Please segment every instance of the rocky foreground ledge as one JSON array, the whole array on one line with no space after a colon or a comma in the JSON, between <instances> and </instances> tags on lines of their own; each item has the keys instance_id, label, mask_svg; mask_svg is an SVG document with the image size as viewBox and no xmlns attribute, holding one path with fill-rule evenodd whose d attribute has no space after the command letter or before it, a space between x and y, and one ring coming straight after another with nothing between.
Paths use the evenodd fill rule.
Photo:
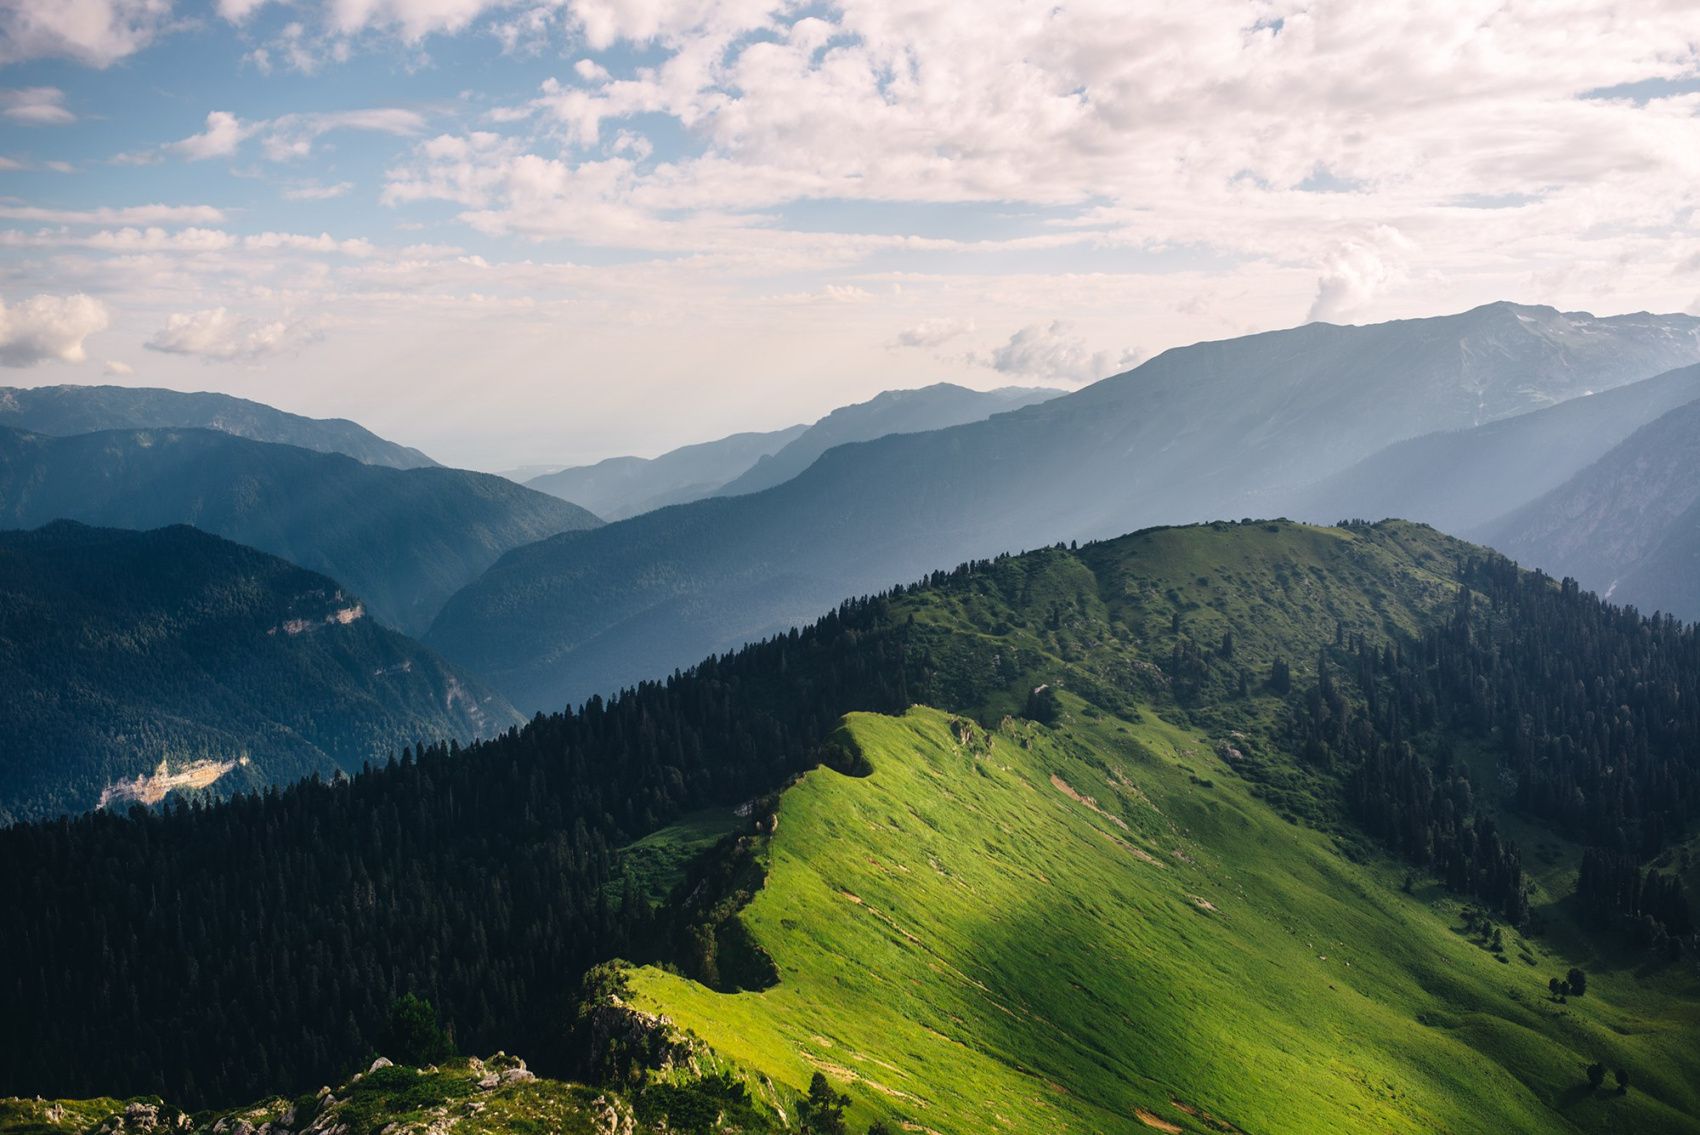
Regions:
<instances>
[{"instance_id":1,"label":"rocky foreground ledge","mask_svg":"<svg viewBox=\"0 0 1700 1135\"><path fill-rule=\"evenodd\" d=\"M0 1135L368 1135L475 1135L482 1132L559 1132L563 1135L636 1135L664 1129L640 1122L632 1103L622 1093L538 1077L518 1058L501 1054L488 1059L467 1058L421 1069L399 1066L382 1057L338 1087L294 1098L277 1097L237 1110L186 1113L155 1097L61 1101L13 1098L0 1100Z\"/></svg>"}]
</instances>

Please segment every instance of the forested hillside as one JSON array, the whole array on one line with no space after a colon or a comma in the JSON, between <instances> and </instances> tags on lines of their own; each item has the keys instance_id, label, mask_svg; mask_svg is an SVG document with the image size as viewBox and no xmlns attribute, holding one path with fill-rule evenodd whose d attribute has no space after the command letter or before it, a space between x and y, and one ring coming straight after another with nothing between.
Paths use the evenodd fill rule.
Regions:
<instances>
[{"instance_id":1,"label":"forested hillside","mask_svg":"<svg viewBox=\"0 0 1700 1135\"><path fill-rule=\"evenodd\" d=\"M497 734L520 720L508 704L413 640L373 623L360 599L324 576L185 526L142 532L99 529L59 522L30 532L0 532L0 752L0 823L158 800L202 790L218 795L357 770L409 743Z\"/></svg>"},{"instance_id":2,"label":"forested hillside","mask_svg":"<svg viewBox=\"0 0 1700 1135\"><path fill-rule=\"evenodd\" d=\"M901 743L879 751L833 734L843 714L927 705L977 721L1029 755L998 758L1102 830L1111 861L1066 852L1039 872L1078 870L1139 892L1143 870L1192 889L1188 917L1234 921L1246 871L1295 896L1286 923L1269 911L1200 951L1237 962L1138 969L1114 996L1135 1029L1169 997L1221 1005L1246 964L1294 967L1300 950L1231 954L1230 943L1296 939L1331 957L1348 930L1391 945L1379 962L1366 941L1344 956L1373 983L1328 1010L1337 1035L1403 1036L1416 1014L1482 1013L1472 1030L1376 1059L1416 1102L1334 1087L1336 1062L1360 1060L1316 1038L1281 1073L1313 1104L1357 1108L1413 1131L1436 1105L1435 1063L1469 1062L1475 1082L1510 1089L1499 1117L1553 1117L1580 1053L1614 1048L1648 1086L1628 1107L1655 1129L1679 1130L1697 1068L1687 1032L1616 1041L1612 1029L1695 1004L1691 923L1673 875L1647 865L1693 826L1700 720L1700 646L1693 628L1645 621L1424 528L1395 522L1329 531L1274 521L1174 529L975 563L876 598L845 604L816 625L462 750L431 748L342 783L318 783L225 804L0 831L0 902L43 914L0 928L0 948L17 960L0 991L0 1011L23 1024L5 1037L0 1092L163 1092L180 1101L231 1101L331 1080L375 1044L386 1006L403 991L430 997L466 1049L523 1051L543 1070L587 1070L582 1033L573 1026L579 975L605 957L665 961L724 988L769 980L712 896L744 875L699 874L652 912L630 863L685 815L764 798L821 759L880 784L882 762L919 760ZM778 1020L721 1011L677 981L645 982L644 993L694 1025L744 1029L732 1056L800 1092L803 1041ZM966 1037L974 1056L1047 1068L1043 1045L1100 1045L1094 1023L1066 1015L1032 1036ZM853 886L824 874L765 943L787 990L799 935L865 934L806 905ZM1064 973L1085 974L1098 964L1056 916L1005 928ZM1584 962L1612 973L1591 985L1583 1019L1556 1024L1542 1007L1548 973ZM983 838L948 834L967 814L952 804L911 873L966 871ZM967 890L907 933L927 942L978 935ZM922 1113L862 1085L853 1092L860 1113L964 1131L951 1112ZM1165 1082L1195 1108L1236 1098L1182 1063ZM1086 1109L1133 1104L1094 1074L1061 1079ZM1502 946L1447 927L1466 904L1501 930ZM1613 875L1574 898L1582 845ZM901 1092L974 1091L947 1075L949 1060ZM873 830L853 824L798 851L811 859ZM1249 1076L1268 1062L1248 1040L1225 1066ZM1424 1008L1436 956L1461 975ZM1320 993L1281 977L1257 1006ZM896 1036L936 1018L900 1001ZM1246 1009L1242 1039L1274 1027L1264 1009ZM807 985L799 1011L833 1032ZM1410 905L1396 893L1407 870L1426 899ZM1141 787L1168 820L1137 818ZM1011 785L981 803L1000 808L1026 790ZM1534 1029L1540 1060L1508 1041ZM1131 892L1114 903L1137 912L1155 900ZM855 1029L853 1008L836 1002L832 1017ZM850 1058L808 1049L818 1068ZM1138 1106L1173 1108L1138 1086ZM999 776L996 763L951 776ZM1196 937L1174 922L1168 942Z\"/></svg>"},{"instance_id":3,"label":"forested hillside","mask_svg":"<svg viewBox=\"0 0 1700 1135\"><path fill-rule=\"evenodd\" d=\"M491 475L444 468L397 469L368 465L343 455L249 440L209 429L117 431L54 438L0 428L0 527L33 527L61 519L137 530L186 523L328 575L359 594L375 618L408 632L423 631L444 599L511 548L558 533L594 527L601 522L583 509Z\"/></svg>"}]
</instances>

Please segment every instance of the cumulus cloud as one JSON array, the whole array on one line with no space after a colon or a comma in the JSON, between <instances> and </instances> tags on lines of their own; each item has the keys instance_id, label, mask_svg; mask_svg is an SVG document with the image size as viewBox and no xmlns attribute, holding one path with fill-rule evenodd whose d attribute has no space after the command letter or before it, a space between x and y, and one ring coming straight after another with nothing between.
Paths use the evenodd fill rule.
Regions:
<instances>
[{"instance_id":1,"label":"cumulus cloud","mask_svg":"<svg viewBox=\"0 0 1700 1135\"><path fill-rule=\"evenodd\" d=\"M65 58L102 69L144 48L166 27L171 14L171 0L0 0L0 66L38 58Z\"/></svg>"},{"instance_id":2,"label":"cumulus cloud","mask_svg":"<svg viewBox=\"0 0 1700 1135\"><path fill-rule=\"evenodd\" d=\"M38 295L9 306L0 301L0 365L11 367L28 367L47 361L81 362L85 360L84 340L90 335L105 329L109 321L108 311L100 301L84 293L64 296Z\"/></svg>"},{"instance_id":3,"label":"cumulus cloud","mask_svg":"<svg viewBox=\"0 0 1700 1135\"><path fill-rule=\"evenodd\" d=\"M399 136L417 135L425 129L425 119L417 112L401 108L369 108L344 111L285 115L273 119L244 122L230 112L214 111L207 114L204 131L164 146L166 151L190 161L233 156L247 138L262 136L264 153L271 161L284 162L309 156L317 140L327 133L340 130L367 131Z\"/></svg>"},{"instance_id":4,"label":"cumulus cloud","mask_svg":"<svg viewBox=\"0 0 1700 1135\"><path fill-rule=\"evenodd\" d=\"M1085 384L1129 368L1139 362L1140 354L1132 349L1119 352L1093 351L1067 322L1059 320L1048 324L1033 324L1016 331L1005 344L996 348L988 355L972 354L970 360L1004 374L1017 378Z\"/></svg>"},{"instance_id":5,"label":"cumulus cloud","mask_svg":"<svg viewBox=\"0 0 1700 1135\"><path fill-rule=\"evenodd\" d=\"M315 330L303 321L265 321L240 316L223 307L197 311L172 314L162 328L143 345L148 349L169 354L195 356L210 360L254 360L295 350L317 337Z\"/></svg>"},{"instance_id":6,"label":"cumulus cloud","mask_svg":"<svg viewBox=\"0 0 1700 1135\"><path fill-rule=\"evenodd\" d=\"M1341 319L1370 310L1374 301L1391 286L1404 279L1405 271L1402 255L1409 244L1398 231L1381 225L1366 239L1345 241L1330 255L1318 280L1317 292L1306 317L1307 321L1328 321Z\"/></svg>"},{"instance_id":7,"label":"cumulus cloud","mask_svg":"<svg viewBox=\"0 0 1700 1135\"><path fill-rule=\"evenodd\" d=\"M206 116L204 131L166 145L167 150L189 161L197 161L234 155L242 141L253 132L254 126L242 124L235 115L222 111L213 111Z\"/></svg>"},{"instance_id":8,"label":"cumulus cloud","mask_svg":"<svg viewBox=\"0 0 1700 1135\"><path fill-rule=\"evenodd\" d=\"M574 0L567 13L590 52L637 44L657 62L610 74L611 57L580 59L526 102L489 111L490 124L533 123L555 139L490 134L436 139L393 168L383 198L392 205L435 199L463 204L462 221L487 234L720 254L754 240L768 256L818 255L820 267L898 246L851 231L838 240L787 230L780 211L795 202L856 199L900 211L907 203L1027 203L1052 210L1041 235L984 239L986 249L1081 246L1203 254L1280 271L1303 264L1319 278L1315 317L1377 309L1411 283L1518 256L1603 267L1640 253L1657 229L1682 226L1700 202L1700 95L1682 84L1641 101L1582 97L1626 81L1693 72L1681 13L1660 7L1636 23L1614 18L1609 3L1580 0L1561 22L1509 5L1482 16L1433 0L1397 8L1326 3L1264 23L1230 0L1139 11L1105 0L1039 8L996 0L974 7L936 0L893 6L855 0L803 18L763 0L703 0L671 5ZM648 142L656 117L669 117L666 161L654 161ZM971 251L912 237L899 250ZM1384 224L1410 239L1399 249L1372 236ZM1297 295L1289 317L1296 320L1311 297ZM1589 53L1565 46L1587 34Z\"/></svg>"},{"instance_id":9,"label":"cumulus cloud","mask_svg":"<svg viewBox=\"0 0 1700 1135\"><path fill-rule=\"evenodd\" d=\"M0 114L10 121L31 126L50 126L67 125L76 121L76 115L66 108L64 91L55 87L33 87L0 90Z\"/></svg>"},{"instance_id":10,"label":"cumulus cloud","mask_svg":"<svg viewBox=\"0 0 1700 1135\"><path fill-rule=\"evenodd\" d=\"M125 362L118 360L106 360L103 366L103 374L112 377L127 377L134 374L134 368Z\"/></svg>"},{"instance_id":11,"label":"cumulus cloud","mask_svg":"<svg viewBox=\"0 0 1700 1135\"><path fill-rule=\"evenodd\" d=\"M935 348L975 330L974 319L941 317L924 320L920 323L897 334L888 345L892 347Z\"/></svg>"}]
</instances>

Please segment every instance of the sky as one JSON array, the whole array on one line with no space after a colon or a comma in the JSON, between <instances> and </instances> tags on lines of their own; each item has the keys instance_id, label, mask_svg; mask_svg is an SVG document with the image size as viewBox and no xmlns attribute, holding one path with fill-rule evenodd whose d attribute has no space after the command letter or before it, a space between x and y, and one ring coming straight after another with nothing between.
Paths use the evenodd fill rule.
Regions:
<instances>
[{"instance_id":1,"label":"sky","mask_svg":"<svg viewBox=\"0 0 1700 1135\"><path fill-rule=\"evenodd\" d=\"M315 416L349 417L451 464L490 469L587 461L804 421L884 389L937 383L1079 387L1175 345L1322 320L1346 324L1439 314L1502 299L1604 313L1700 310L1700 26L1690 0L1492 2L849 0L838 4L727 0L0 0L0 385L111 383L221 390Z\"/></svg>"}]
</instances>

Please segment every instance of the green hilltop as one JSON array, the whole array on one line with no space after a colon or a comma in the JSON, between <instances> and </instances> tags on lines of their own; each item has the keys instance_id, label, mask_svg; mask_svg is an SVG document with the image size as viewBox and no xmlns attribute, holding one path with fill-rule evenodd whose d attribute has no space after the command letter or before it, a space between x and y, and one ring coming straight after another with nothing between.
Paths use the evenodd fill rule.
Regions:
<instances>
[{"instance_id":1,"label":"green hilltop","mask_svg":"<svg viewBox=\"0 0 1700 1135\"><path fill-rule=\"evenodd\" d=\"M1229 730L1220 703L1190 713L1158 682L1151 702L1106 707L1065 690L1096 690L1151 646L1234 633L1237 657L1264 668L1282 652L1307 654L1332 639L1336 622L1406 631L1456 593L1447 578L1461 546L1413 525L1348 531L1280 525L1171 530L993 565L987 586L914 603L916 620L1015 650L1024 677L986 700L989 720L1041 672L1064 686L1054 726L1005 716L988 730L966 717L919 706L900 717L854 713L835 742L872 770L861 778L819 768L784 793L759 855L767 878L740 918L778 973L770 988L721 993L660 967L630 974L633 1002L671 1019L761 1081L801 1090L818 1071L850 1093L856 1118L939 1132L1245 1131L1250 1132L1700 1130L1699 1001L1693 969L1662 970L1598 954L1568 926L1569 872L1555 869L1534 892L1535 921L1556 924L1544 937L1501 926L1497 951L1470 902L1374 853L1355 862L1326 828L1285 821L1269 802L1292 802L1302 786L1290 774L1266 783L1236 775L1235 765L1266 749L1276 699L1250 699ZM1587 995L1557 1001L1546 982L1582 962L1592 967ZM1584 1070L1593 1062L1631 1070L1632 1090L1588 1089ZM1332 814L1320 784L1312 784L1314 812Z\"/></svg>"},{"instance_id":2,"label":"green hilltop","mask_svg":"<svg viewBox=\"0 0 1700 1135\"><path fill-rule=\"evenodd\" d=\"M849 1132L1216 1132L1700 1132L1700 985L1691 917L1667 880L1695 876L1693 832L1700 651L1694 628L1635 617L1420 525L1246 521L1175 528L977 562L837 611L817 626L469 748L247 806L259 842L222 853L211 877L229 890L267 863L308 859L296 833L311 828L329 895L272 884L276 926L332 901L351 912L344 940L435 995L446 1022L484 1042L513 1029L506 1006L560 1004L529 1038L580 1054L537 1064L562 1100L622 1100L639 1131L795 1131L811 1081L847 1095ZM379 849L354 840L355 877L385 867L415 895L458 895L487 912L487 957L460 956L473 937L433 939L434 921L374 889L383 919L342 898L330 834L367 829L375 815L397 830ZM172 817L148 840L113 822L66 833L14 832L23 863L154 855L162 845L215 848L221 809ZM586 914L542 970L502 951L555 948L543 920L468 882L520 875L573 878ZM549 1129L533 1115L500 1121L385 1103L370 1106L347 1132ZM63 933L112 940L131 970L141 958L96 910ZM429 854L437 798L453 796L455 856ZM209 1040L228 1025L190 1002L170 1025ZM560 838L550 824L575 825L578 856L537 855ZM283 940L255 946L257 971L290 964ZM504 1002L462 979L501 966ZM172 892L164 859L161 918L200 900ZM372 1036L357 999L346 1030L354 1042ZM49 957L56 926L18 940ZM398 842L422 850L398 867L381 857ZM7 882L25 902L53 878ZM353 997L325 967L322 997ZM20 985L19 1004L57 1031ZM1615 882L1578 892L1579 872Z\"/></svg>"}]
</instances>

